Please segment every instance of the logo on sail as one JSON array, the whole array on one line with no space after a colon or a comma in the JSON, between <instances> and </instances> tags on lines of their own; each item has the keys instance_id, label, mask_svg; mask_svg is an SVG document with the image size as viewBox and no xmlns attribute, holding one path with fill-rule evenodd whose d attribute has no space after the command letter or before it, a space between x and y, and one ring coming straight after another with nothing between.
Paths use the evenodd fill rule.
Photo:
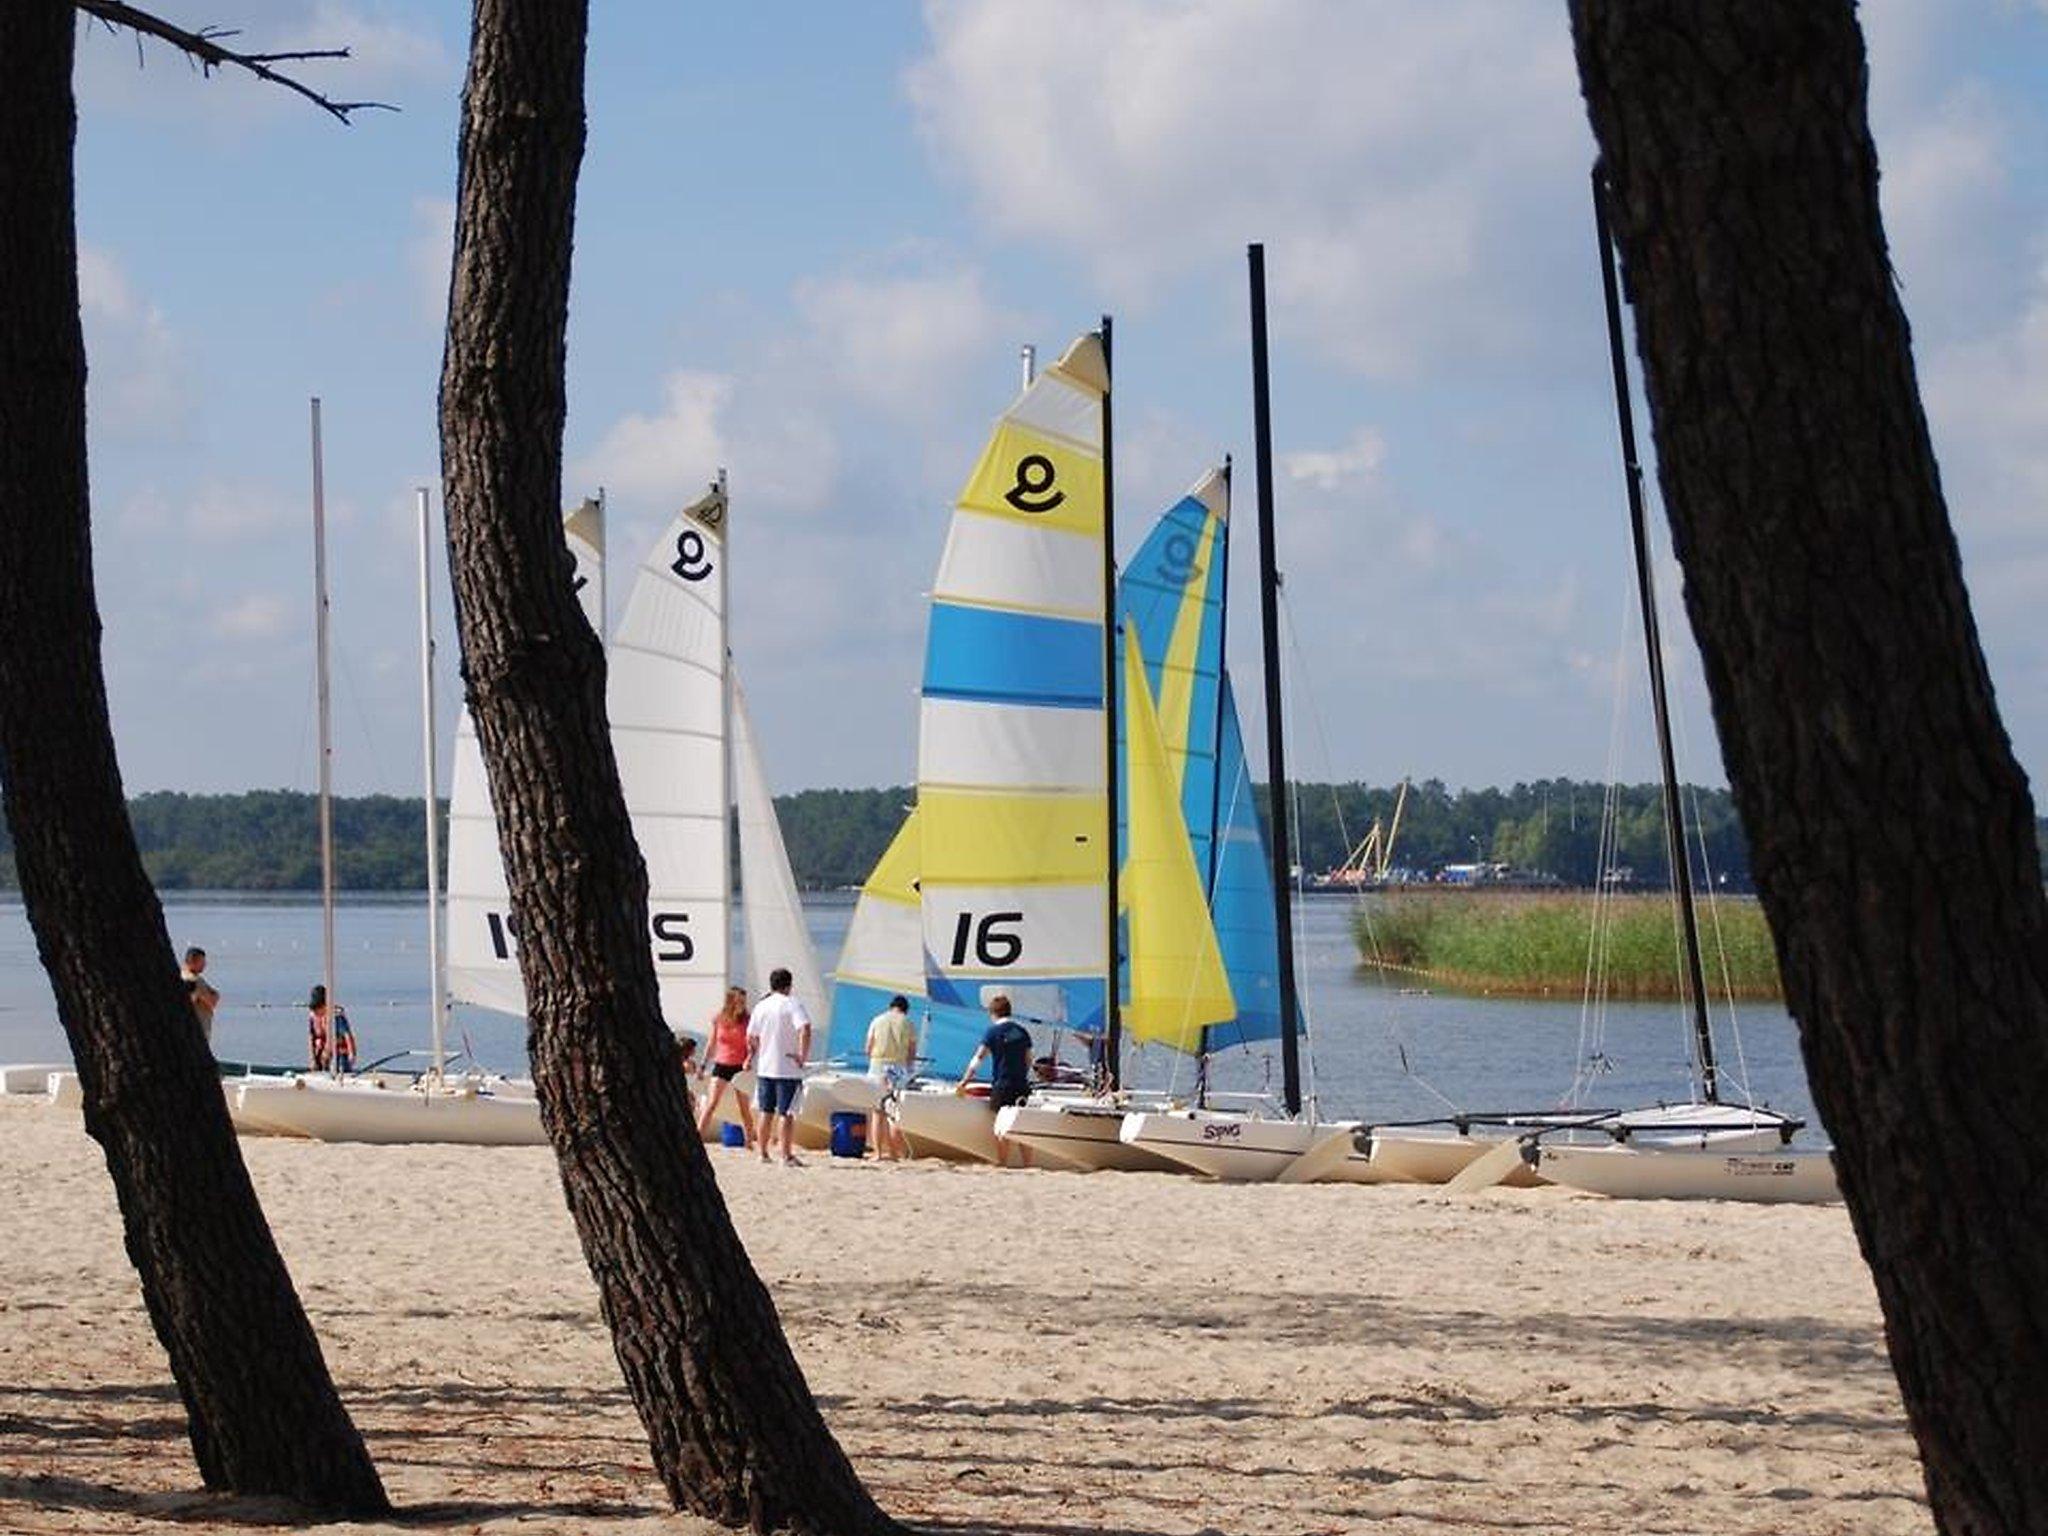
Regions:
<instances>
[{"instance_id":1,"label":"logo on sail","mask_svg":"<svg viewBox=\"0 0 2048 1536\"><path fill-rule=\"evenodd\" d=\"M1005 501L1019 510L1028 513L1046 513L1061 505L1066 499L1064 491L1054 489L1058 471L1052 460L1044 454L1032 453L1020 459L1015 468L1015 484L1004 496Z\"/></svg>"}]
</instances>

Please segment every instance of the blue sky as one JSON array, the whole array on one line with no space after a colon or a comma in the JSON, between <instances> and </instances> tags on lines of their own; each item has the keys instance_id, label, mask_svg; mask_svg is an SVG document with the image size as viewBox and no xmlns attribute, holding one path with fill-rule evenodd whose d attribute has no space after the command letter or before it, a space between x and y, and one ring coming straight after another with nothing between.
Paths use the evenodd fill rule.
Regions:
<instances>
[{"instance_id":1,"label":"blue sky","mask_svg":"<svg viewBox=\"0 0 2048 1536\"><path fill-rule=\"evenodd\" d=\"M778 790L911 779L924 606L951 499L1014 384L1020 342L1053 352L1106 309L1117 315L1119 543L1134 550L1151 518L1225 451L1240 463L1237 666L1257 711L1244 242L1269 245L1282 562L1288 573L1292 758L1302 776L1488 784L1552 775L1650 777L1585 177L1591 153L1561 6L1518 0L958 0L944 5L595 6L572 305L567 500L605 486L620 569L720 464L732 474L734 643ZM130 790L311 786L313 743L306 396L325 398L340 790L413 792L419 779L411 486L438 483L434 416L467 8L364 0L275 0L174 17L244 27L251 47L353 45L355 61L307 70L338 93L399 104L344 129L280 92L234 76L203 80L165 49L82 29L78 168L98 578L116 730ZM2020 760L2038 779L2048 748L2048 184L2042 158L2045 0L1878 0L1864 6L1887 219L1979 623ZM1722 779L1695 663L1679 662L1688 775ZM443 716L454 708L454 649L440 572ZM1688 648L1667 561L1667 639Z\"/></svg>"}]
</instances>

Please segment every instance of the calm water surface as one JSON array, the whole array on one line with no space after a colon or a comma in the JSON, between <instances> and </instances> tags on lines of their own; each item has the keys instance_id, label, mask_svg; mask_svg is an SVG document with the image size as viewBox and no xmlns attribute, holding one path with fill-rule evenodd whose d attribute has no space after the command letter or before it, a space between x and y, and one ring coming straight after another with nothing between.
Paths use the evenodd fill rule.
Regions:
<instances>
[{"instance_id":1,"label":"calm water surface","mask_svg":"<svg viewBox=\"0 0 2048 1536\"><path fill-rule=\"evenodd\" d=\"M1423 1117L1446 1109L1545 1108L1570 1089L1586 1023L1580 999L1510 1000L1403 991L1361 976L1350 936L1348 898L1315 897L1298 904L1296 925L1313 1082L1323 1114L1385 1119ZM291 1062L303 1059L304 997L321 972L318 902L302 896L181 893L166 896L165 909L174 946L200 945L209 951L209 976L224 994L215 1027L215 1051L228 1058ZM417 896L344 897L337 912L339 995L347 1002L364 1060L427 1043L426 908ZM1674 1003L1615 1003L1606 1008L1592 1099L1609 1106L1686 1096L1688 1023ZM0 899L0 1061L63 1060L68 1053L19 899ZM1723 1011L1714 1021L1728 1083L1747 1081L1752 1098L1798 1114L1812 1114L1792 1023L1775 1004L1745 1003L1732 1023ZM523 1071L526 1051L521 1020L458 1005L450 1037L492 1068ZM1277 1048L1219 1058L1212 1081L1217 1088L1277 1088L1280 1076ZM805 906L821 962L830 967L852 912L850 894L810 898ZM1186 1060L1156 1048L1136 1053L1128 1074L1145 1086L1191 1086Z\"/></svg>"}]
</instances>

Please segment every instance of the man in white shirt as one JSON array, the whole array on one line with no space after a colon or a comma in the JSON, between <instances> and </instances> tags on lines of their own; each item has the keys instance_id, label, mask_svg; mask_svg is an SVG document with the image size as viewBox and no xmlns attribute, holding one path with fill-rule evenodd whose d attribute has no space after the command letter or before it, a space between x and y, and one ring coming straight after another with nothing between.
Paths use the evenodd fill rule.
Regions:
<instances>
[{"instance_id":1,"label":"man in white shirt","mask_svg":"<svg viewBox=\"0 0 2048 1536\"><path fill-rule=\"evenodd\" d=\"M792 1167L800 1164L793 1151L794 1118L793 1113L811 1043L812 1023L803 1005L789 994L794 980L787 968L776 968L769 977L769 993L754 1007L748 1024L749 1064L757 1078L757 1106L762 1117L759 1145L762 1162L768 1162L779 1124L781 1162Z\"/></svg>"}]
</instances>

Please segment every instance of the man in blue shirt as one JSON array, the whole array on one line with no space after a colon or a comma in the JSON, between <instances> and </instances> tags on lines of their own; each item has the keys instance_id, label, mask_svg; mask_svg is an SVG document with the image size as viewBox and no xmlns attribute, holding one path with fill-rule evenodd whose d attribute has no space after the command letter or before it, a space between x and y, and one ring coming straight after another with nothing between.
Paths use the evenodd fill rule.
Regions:
<instances>
[{"instance_id":1,"label":"man in blue shirt","mask_svg":"<svg viewBox=\"0 0 2048 1536\"><path fill-rule=\"evenodd\" d=\"M991 1060L991 1088L989 1102L993 1111L1023 1101L1029 1092L1032 1042L1028 1031L1014 1020L1009 999L999 994L990 998L987 1005L991 1023L968 1063L956 1091L964 1091L985 1058Z\"/></svg>"}]
</instances>

